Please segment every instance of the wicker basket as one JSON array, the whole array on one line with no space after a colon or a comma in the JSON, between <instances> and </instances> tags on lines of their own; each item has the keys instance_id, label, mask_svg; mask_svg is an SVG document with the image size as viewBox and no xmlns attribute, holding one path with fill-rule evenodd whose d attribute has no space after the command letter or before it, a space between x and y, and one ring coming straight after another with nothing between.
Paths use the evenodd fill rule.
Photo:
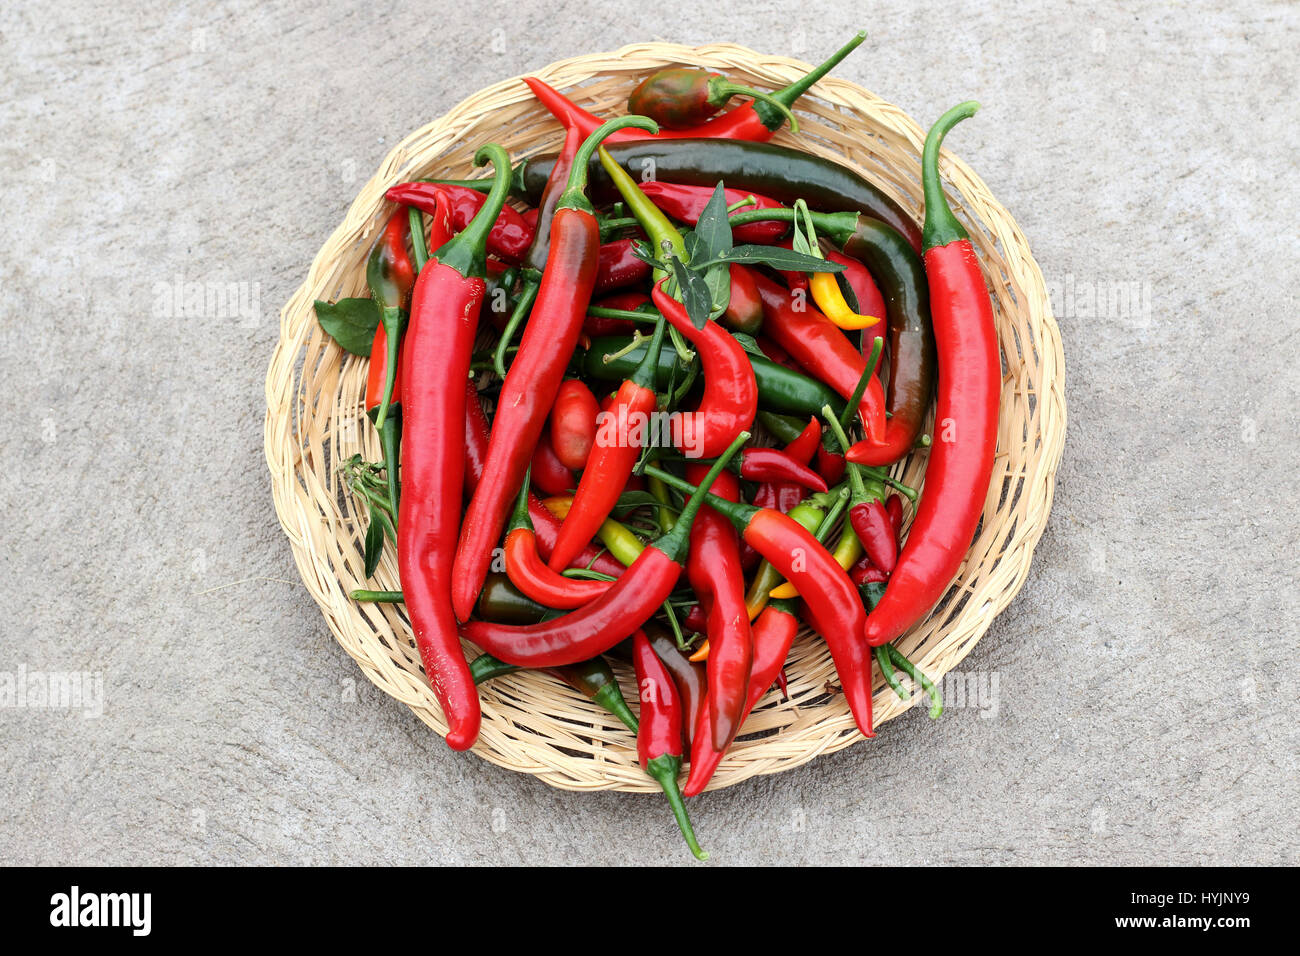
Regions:
<instances>
[{"instance_id":1,"label":"wicker basket","mask_svg":"<svg viewBox=\"0 0 1300 956\"><path fill-rule=\"evenodd\" d=\"M369 461L379 457L377 437L362 411L366 362L343 354L314 320L312 300L364 294L365 256L391 207L383 198L387 186L430 174L456 178L470 174L472 154L483 142L499 141L515 159L558 149L561 130L517 77L479 92L396 146L312 263L308 278L281 312L281 334L268 371L265 439L275 504L306 584L338 640L376 686L404 703L440 735L446 724L423 673L402 606L358 605L347 596L354 587L397 588L396 559L390 546L374 579L364 582L360 544L366 520L336 476L336 464L359 450ZM959 577L936 612L899 642L902 650L936 680L962 660L1020 588L1048 516L1064 440L1063 353L1041 273L1018 226L963 162L945 154L941 166L954 208L970 229L992 293L1005 367L997 459L980 529ZM481 688L484 723L474 751L489 761L566 789L658 790L637 765L633 736L604 710L546 674L524 672L493 680ZM758 706L712 780L711 789L794 767L860 739L842 695L826 693L836 674L823 642L804 632L796 641L788 663L789 701L770 694ZM920 219L919 153L925 131L900 110L846 80L825 79L800 104L801 135L780 134L775 141L839 160L862 171ZM699 47L649 43L555 63L537 74L600 115L622 113L631 87L648 72L672 64L702 65L761 88L781 87L806 71L807 64L730 45ZM876 674L875 719L881 725L907 708ZM918 455L894 468L912 486L922 481L926 456ZM629 701L634 699L630 669L616 668Z\"/></svg>"}]
</instances>

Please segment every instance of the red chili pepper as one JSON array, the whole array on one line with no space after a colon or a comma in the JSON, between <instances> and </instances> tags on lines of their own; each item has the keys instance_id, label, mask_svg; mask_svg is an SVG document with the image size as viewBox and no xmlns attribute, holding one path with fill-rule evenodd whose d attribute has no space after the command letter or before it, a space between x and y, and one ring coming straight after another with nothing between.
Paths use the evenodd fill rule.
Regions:
<instances>
[{"instance_id":1,"label":"red chili pepper","mask_svg":"<svg viewBox=\"0 0 1300 956\"><path fill-rule=\"evenodd\" d=\"M714 747L724 750L739 729L752 661L752 639L745 601L745 583L740 561L739 537L729 521L706 505L701 510L691 534L689 556L686 567L689 581L697 594L708 603L707 632L710 649L707 668L710 705L709 730ZM740 501L739 481L730 472L724 471L714 481L710 492L729 501ZM708 468L699 464L687 464L686 469L687 480L698 482L705 480Z\"/></svg>"},{"instance_id":2,"label":"red chili pepper","mask_svg":"<svg viewBox=\"0 0 1300 956\"><path fill-rule=\"evenodd\" d=\"M750 448L743 452L740 476L750 481L793 483L816 492L826 492L829 486L820 476L805 464L801 463L785 452L772 448Z\"/></svg>"},{"instance_id":3,"label":"red chili pepper","mask_svg":"<svg viewBox=\"0 0 1300 956\"><path fill-rule=\"evenodd\" d=\"M872 564L887 575L894 570L897 560L897 540L895 530L884 505L877 498L857 503L849 511L850 524Z\"/></svg>"},{"instance_id":4,"label":"red chili pepper","mask_svg":"<svg viewBox=\"0 0 1300 956\"><path fill-rule=\"evenodd\" d=\"M764 304L764 332L815 378L819 378L846 399L852 396L866 368L866 360L839 328L812 306L771 280L755 272L754 278ZM879 379L873 376L861 399L859 410L869 439L876 440L883 436L885 427L884 396Z\"/></svg>"},{"instance_id":5,"label":"red chili pepper","mask_svg":"<svg viewBox=\"0 0 1300 956\"><path fill-rule=\"evenodd\" d=\"M681 446L690 457L714 458L740 430L750 428L757 411L757 388L752 367L742 346L716 322L707 322L702 330L695 328L683 304L671 298L663 291L663 279L652 290L653 301L665 318L697 349L704 379L704 391L696 411L681 413Z\"/></svg>"},{"instance_id":6,"label":"red chili pepper","mask_svg":"<svg viewBox=\"0 0 1300 956\"><path fill-rule=\"evenodd\" d=\"M447 743L454 749L468 749L477 738L481 717L476 688L460 645L449 588L462 490L465 455L461 434L467 400L466 383L485 289L485 245L488 232L508 194L509 157L501 147L491 143L475 153L476 164L491 160L495 167L494 186L480 213L463 232L437 250L418 275L402 351L404 369L404 430L408 438L401 468L407 493L402 496L399 513L398 556L404 599L424 669L448 723Z\"/></svg>"},{"instance_id":7,"label":"red chili pepper","mask_svg":"<svg viewBox=\"0 0 1300 956\"><path fill-rule=\"evenodd\" d=\"M555 452L549 428L544 428L532 455L530 466L534 484L547 496L568 495L577 486L578 480L574 472L565 466Z\"/></svg>"},{"instance_id":8,"label":"red chili pepper","mask_svg":"<svg viewBox=\"0 0 1300 956\"><path fill-rule=\"evenodd\" d=\"M730 292L728 304L720 318L729 328L754 336L761 329L763 318L762 301L750 272L733 264L730 268Z\"/></svg>"},{"instance_id":9,"label":"red chili pepper","mask_svg":"<svg viewBox=\"0 0 1300 956\"><path fill-rule=\"evenodd\" d=\"M443 191L450 202L453 229L462 230L484 205L485 195L477 190L462 186L421 182L408 182L389 187L385 197L391 201L416 208L426 213L433 213L438 209L437 191ZM521 214L510 206L504 206L498 216L487 239L487 252L513 264L519 264L533 239L535 227L530 227ZM437 249L436 245L430 241L430 249Z\"/></svg>"},{"instance_id":10,"label":"red chili pepper","mask_svg":"<svg viewBox=\"0 0 1300 956\"><path fill-rule=\"evenodd\" d=\"M504 546L505 570L512 583L528 597L547 607L566 610L576 608L591 602L610 588L612 582L567 578L548 568L538 553L534 531L528 515L528 501L530 496L527 480L521 490Z\"/></svg>"},{"instance_id":11,"label":"red chili pepper","mask_svg":"<svg viewBox=\"0 0 1300 956\"><path fill-rule=\"evenodd\" d=\"M691 128L678 130L665 130L662 136L668 138L720 138L761 142L770 139L783 123L785 118L776 110L762 101L743 105ZM580 129L588 134L600 124L600 118L575 104L558 91L536 78L525 76L524 81L548 110L564 125ZM865 32L860 32L847 44L816 68L794 83L774 93L787 107L791 105L865 39ZM644 134L629 131L610 137L610 142L647 138Z\"/></svg>"},{"instance_id":12,"label":"red chili pepper","mask_svg":"<svg viewBox=\"0 0 1300 956\"><path fill-rule=\"evenodd\" d=\"M640 188L664 212L678 221L695 226L714 192L714 187L665 183L656 179L639 183ZM769 244L774 242L787 232L788 223L767 220L737 226L732 230L735 242ZM726 204L730 207L752 198L755 202L744 208L753 209L784 208L778 201L744 190L724 189Z\"/></svg>"},{"instance_id":13,"label":"red chili pepper","mask_svg":"<svg viewBox=\"0 0 1300 956\"><path fill-rule=\"evenodd\" d=\"M595 442L596 432L596 419L600 409L592 392L582 381L571 379L561 383L551 414L550 437L555 455L566 468L578 471L585 467ZM561 492L547 492L554 495Z\"/></svg>"},{"instance_id":14,"label":"red chili pepper","mask_svg":"<svg viewBox=\"0 0 1300 956\"><path fill-rule=\"evenodd\" d=\"M872 737L871 654L859 636L866 621L866 612L856 589L845 571L814 536L791 518L776 511L730 502L708 494L706 503L732 521L746 541L796 586L814 628L825 640L831 652L846 699L863 736ZM689 483L654 466L646 466L645 472L684 492L696 491Z\"/></svg>"},{"instance_id":15,"label":"red chili pepper","mask_svg":"<svg viewBox=\"0 0 1300 956\"><path fill-rule=\"evenodd\" d=\"M367 261L367 284L380 310L381 326L384 330L384 369L387 379L372 420L381 430L386 422L398 371L401 336L404 324L404 314L409 304L415 278L414 267L406 246L409 230L409 215L398 210L388 221Z\"/></svg>"},{"instance_id":16,"label":"red chili pepper","mask_svg":"<svg viewBox=\"0 0 1300 956\"><path fill-rule=\"evenodd\" d=\"M470 499L482 478L489 445L489 425L480 405L473 381L467 379L467 409L465 431L465 443L466 449L464 487L465 497ZM538 552L544 560L550 557L561 523L531 492L529 498L529 516L534 528ZM592 569L612 577L619 577L626 568L606 551L588 546L573 562L574 566Z\"/></svg>"},{"instance_id":17,"label":"red chili pepper","mask_svg":"<svg viewBox=\"0 0 1300 956\"><path fill-rule=\"evenodd\" d=\"M701 597L701 602L693 606L682 621L682 629L694 633L706 633L708 614Z\"/></svg>"},{"instance_id":18,"label":"red chili pepper","mask_svg":"<svg viewBox=\"0 0 1300 956\"><path fill-rule=\"evenodd\" d=\"M756 340L764 356L783 367L803 373L807 372L791 357L788 352L769 338L760 336Z\"/></svg>"},{"instance_id":19,"label":"red chili pepper","mask_svg":"<svg viewBox=\"0 0 1300 956\"><path fill-rule=\"evenodd\" d=\"M889 576L873 564L869 556L863 555L850 570L850 579L859 588L868 583L882 583L888 581Z\"/></svg>"},{"instance_id":20,"label":"red chili pepper","mask_svg":"<svg viewBox=\"0 0 1300 956\"><path fill-rule=\"evenodd\" d=\"M798 620L794 613L794 601L773 600L769 602L753 624L753 661L748 683L748 688L740 720L741 725L772 684L780 676L798 627ZM698 727L692 738L689 776L684 788L685 796L693 796L703 792L727 749L715 747L709 735L700 731L708 720L707 714L700 714ZM711 696L706 706L711 707Z\"/></svg>"},{"instance_id":21,"label":"red chili pepper","mask_svg":"<svg viewBox=\"0 0 1300 956\"><path fill-rule=\"evenodd\" d=\"M926 216L923 231L923 248L939 365L935 435L925 475L925 485L907 540L882 598L868 617L864 631L868 645L878 646L896 639L931 610L951 584L971 544L988 493L996 450L1001 376L1000 349L991 303L977 255L968 235L949 208L938 172L938 155L943 138L953 125L976 112L977 104L967 102L948 111L932 127L926 139L922 162Z\"/></svg>"},{"instance_id":22,"label":"red chili pepper","mask_svg":"<svg viewBox=\"0 0 1300 956\"><path fill-rule=\"evenodd\" d=\"M644 632L638 628L633 637L633 661L641 708L637 738L638 759L644 770L661 785L681 831L694 855L702 861L709 856L699 847L677 783L682 761L682 703L672 676L656 655Z\"/></svg>"},{"instance_id":23,"label":"red chili pepper","mask_svg":"<svg viewBox=\"0 0 1300 956\"><path fill-rule=\"evenodd\" d=\"M897 542L901 534L903 519L903 509L901 496L897 495L892 495L885 501L885 507Z\"/></svg>"},{"instance_id":24,"label":"red chili pepper","mask_svg":"<svg viewBox=\"0 0 1300 956\"><path fill-rule=\"evenodd\" d=\"M645 626L646 634L656 654L672 676L683 703L682 741L685 748L690 748L693 730L696 726L707 697L707 680L704 666L691 662L683 651L677 647L675 640L666 630L652 621Z\"/></svg>"},{"instance_id":25,"label":"red chili pepper","mask_svg":"<svg viewBox=\"0 0 1300 956\"><path fill-rule=\"evenodd\" d=\"M823 445L820 445L817 452L818 460L818 471L828 485L838 484L845 474L846 466L846 460L843 454L832 452Z\"/></svg>"},{"instance_id":26,"label":"red chili pepper","mask_svg":"<svg viewBox=\"0 0 1300 956\"><path fill-rule=\"evenodd\" d=\"M633 470L642 449L650 439L651 416L657 405L654 383L665 328L662 321L657 323L650 347L632 375L621 386L610 410L599 414L596 441L575 493L573 504L561 527L558 539L550 560L550 566L557 571L566 567L572 556L585 547L610 513Z\"/></svg>"},{"instance_id":27,"label":"red chili pepper","mask_svg":"<svg viewBox=\"0 0 1300 956\"><path fill-rule=\"evenodd\" d=\"M649 279L652 270L649 264L633 255L634 239L618 239L601 245L598 254L596 279L594 286L595 293L603 293L642 283Z\"/></svg>"},{"instance_id":28,"label":"red chili pepper","mask_svg":"<svg viewBox=\"0 0 1300 956\"><path fill-rule=\"evenodd\" d=\"M646 546L619 579L601 597L562 617L531 625L506 625L477 620L461 626L463 637L510 665L535 668L560 666L586 660L606 651L643 625L669 596L677 582L688 551L691 525L706 496L702 493L689 500L671 530ZM750 435L743 431L710 471L710 482Z\"/></svg>"},{"instance_id":29,"label":"red chili pepper","mask_svg":"<svg viewBox=\"0 0 1300 956\"><path fill-rule=\"evenodd\" d=\"M592 205L585 196L589 159L603 136L631 125L654 129L654 123L641 117L626 116L607 122L586 140L575 155L566 190L559 199L551 227L548 260L522 341L503 383L491 436L484 477L470 502L461 527L452 581L453 604L457 618L463 621L469 617L490 565L492 548L502 532L512 500L520 484L576 344L595 283L600 234Z\"/></svg>"}]
</instances>

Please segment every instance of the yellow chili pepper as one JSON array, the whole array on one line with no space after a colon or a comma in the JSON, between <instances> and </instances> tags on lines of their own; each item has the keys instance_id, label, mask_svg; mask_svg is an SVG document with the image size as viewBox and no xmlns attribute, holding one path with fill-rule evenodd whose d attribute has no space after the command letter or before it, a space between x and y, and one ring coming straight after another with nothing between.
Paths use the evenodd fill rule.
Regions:
<instances>
[{"instance_id":1,"label":"yellow chili pepper","mask_svg":"<svg viewBox=\"0 0 1300 956\"><path fill-rule=\"evenodd\" d=\"M813 273L809 280L809 286L814 300L825 316L839 328L847 330L857 330L869 327L879 322L879 318L855 313L848 304L834 275L829 273Z\"/></svg>"}]
</instances>

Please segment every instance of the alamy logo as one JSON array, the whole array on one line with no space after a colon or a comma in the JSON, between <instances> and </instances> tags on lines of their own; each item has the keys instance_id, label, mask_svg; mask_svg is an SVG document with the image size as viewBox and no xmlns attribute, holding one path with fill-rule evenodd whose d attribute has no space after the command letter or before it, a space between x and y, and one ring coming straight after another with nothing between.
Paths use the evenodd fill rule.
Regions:
<instances>
[{"instance_id":1,"label":"alamy logo","mask_svg":"<svg viewBox=\"0 0 1300 956\"><path fill-rule=\"evenodd\" d=\"M81 893L78 886L73 885L69 893L58 893L51 897L50 924L55 927L131 927L134 936L149 936L151 929L151 893Z\"/></svg>"}]
</instances>

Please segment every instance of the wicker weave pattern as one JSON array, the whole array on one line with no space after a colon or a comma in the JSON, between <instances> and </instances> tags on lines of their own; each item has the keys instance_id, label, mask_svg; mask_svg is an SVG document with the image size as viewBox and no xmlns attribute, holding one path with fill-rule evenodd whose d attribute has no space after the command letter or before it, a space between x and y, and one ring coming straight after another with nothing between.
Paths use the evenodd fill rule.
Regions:
<instances>
[{"instance_id":1,"label":"wicker weave pattern","mask_svg":"<svg viewBox=\"0 0 1300 956\"><path fill-rule=\"evenodd\" d=\"M398 588L395 554L389 547L374 580L364 582L359 544L366 520L334 472L338 462L359 451L370 461L379 456L377 436L362 413L366 362L345 355L318 327L312 300L364 294L365 255L390 209L382 194L393 183L422 176L467 177L475 149L488 140L503 144L514 159L555 150L563 139L559 127L515 77L473 95L440 119L408 136L390 153L313 262L307 279L281 312L281 335L267 375L266 450L277 510L304 580L336 638L377 686L407 705L440 735L446 726L420 665L402 607L354 604L347 595L353 587ZM1065 432L1063 352L1042 277L1019 227L966 164L945 152L940 165L954 209L972 233L993 298L1005 364L998 452L981 528L955 584L930 618L900 641L901 649L936 680L960 662L1021 587L1049 513ZM633 738L612 716L544 673L520 673L497 679L482 688L483 726L475 752L500 766L533 774L564 789L658 790L636 764ZM835 671L824 643L804 632L795 643L788 665L790 701L769 694L746 723L742 738L722 762L709 789L794 767L860 739L842 695L826 693ZM925 132L902 111L850 82L825 79L800 104L801 136L779 135L776 140L857 167L920 219L919 155ZM556 63L537 74L601 116L624 112L629 89L647 72L672 64L703 65L760 88L779 88L808 70L807 64L730 45L698 47L648 43ZM876 722L881 725L907 709L876 673ZM912 486L923 481L925 456L920 454L894 468ZM626 697L635 700L630 669L617 667Z\"/></svg>"}]
</instances>

